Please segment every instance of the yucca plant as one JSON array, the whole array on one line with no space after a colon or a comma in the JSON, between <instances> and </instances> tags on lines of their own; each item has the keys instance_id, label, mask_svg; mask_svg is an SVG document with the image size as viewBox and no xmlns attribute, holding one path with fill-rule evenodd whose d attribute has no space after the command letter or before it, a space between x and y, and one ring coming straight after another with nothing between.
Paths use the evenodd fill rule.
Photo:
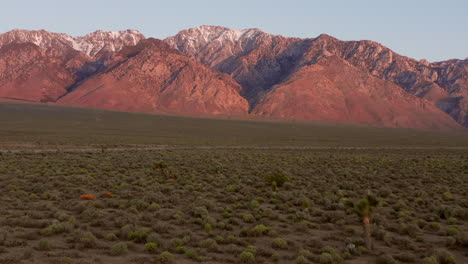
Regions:
<instances>
[{"instance_id":1,"label":"yucca plant","mask_svg":"<svg viewBox=\"0 0 468 264\"><path fill-rule=\"evenodd\" d=\"M156 172L159 172L159 175L163 177L168 178L170 177L170 173L169 168L166 162L162 161L159 161L154 163L154 167L153 167Z\"/></svg>"},{"instance_id":2,"label":"yucca plant","mask_svg":"<svg viewBox=\"0 0 468 264\"><path fill-rule=\"evenodd\" d=\"M352 209L355 214L362 220L364 232L364 238L366 246L368 250L372 250L371 226L371 219L375 210L379 203L378 199L373 195L369 193L366 198L356 202L349 200L345 200L344 203L347 207Z\"/></svg>"}]
</instances>

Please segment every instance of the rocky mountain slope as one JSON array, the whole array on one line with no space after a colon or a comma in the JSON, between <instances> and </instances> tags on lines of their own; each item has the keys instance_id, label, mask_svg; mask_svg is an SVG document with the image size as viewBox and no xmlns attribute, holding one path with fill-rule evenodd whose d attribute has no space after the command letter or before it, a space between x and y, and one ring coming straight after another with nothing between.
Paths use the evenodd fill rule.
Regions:
<instances>
[{"instance_id":1,"label":"rocky mountain slope","mask_svg":"<svg viewBox=\"0 0 468 264\"><path fill-rule=\"evenodd\" d=\"M449 61L438 63L430 63L426 61L419 61L399 55L380 44L372 41L341 41L324 34L316 38L305 39L289 38L269 34L257 29L239 31L221 27L211 26L201 26L201 27L184 30L178 34L165 40L173 47L189 55L194 57L216 69L231 74L244 88L243 95L249 100L251 109L254 110L258 103L276 86L286 81L304 65L315 64L320 58L332 55L342 58L355 67L360 69L379 79L391 81L409 93L421 98L434 102L439 108L448 113L458 122L466 126L468 122L466 114L468 110L465 100L468 88L467 77L466 61Z\"/></svg>"},{"instance_id":2,"label":"rocky mountain slope","mask_svg":"<svg viewBox=\"0 0 468 264\"><path fill-rule=\"evenodd\" d=\"M67 92L67 88L73 85L78 77L79 70L90 61L84 54L69 47L64 47L57 49L53 46L45 50L34 44L30 43L24 43L16 44L12 43L3 46L0 50L0 98L4 98L34 101L54 101Z\"/></svg>"},{"instance_id":3,"label":"rocky mountain slope","mask_svg":"<svg viewBox=\"0 0 468 264\"><path fill-rule=\"evenodd\" d=\"M248 108L248 103L239 93L241 87L229 75L221 73L203 65L199 62L178 52L162 41L154 39L149 39L140 42L137 46L127 47L115 55L107 69L88 79L71 92L58 101L63 104L131 111L185 113L238 114L247 114Z\"/></svg>"},{"instance_id":4,"label":"rocky mountain slope","mask_svg":"<svg viewBox=\"0 0 468 264\"><path fill-rule=\"evenodd\" d=\"M258 29L235 30L217 26L201 26L182 31L164 40L147 39L139 32L134 30L118 31L99 31L78 37L44 31L14 30L0 35L0 98L46 102L129 111L158 112L188 114L258 115L298 119L323 120L401 127L443 129L459 127L458 123L468 127L468 60L453 60L431 63L402 56L374 41L341 41L327 35L306 39L284 37L270 34Z\"/></svg>"}]
</instances>

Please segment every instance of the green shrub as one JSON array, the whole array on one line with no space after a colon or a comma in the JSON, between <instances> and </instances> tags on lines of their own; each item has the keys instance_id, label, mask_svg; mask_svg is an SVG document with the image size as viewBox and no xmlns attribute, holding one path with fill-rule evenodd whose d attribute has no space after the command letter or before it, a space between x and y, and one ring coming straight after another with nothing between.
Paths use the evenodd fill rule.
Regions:
<instances>
[{"instance_id":1,"label":"green shrub","mask_svg":"<svg viewBox=\"0 0 468 264\"><path fill-rule=\"evenodd\" d=\"M376 264L398 264L398 260L397 262L391 255L386 254L378 257L376 261Z\"/></svg>"},{"instance_id":2,"label":"green shrub","mask_svg":"<svg viewBox=\"0 0 468 264\"><path fill-rule=\"evenodd\" d=\"M308 263L308 261L306 257L301 255L297 257L295 261L297 264L304 264Z\"/></svg>"},{"instance_id":3,"label":"green shrub","mask_svg":"<svg viewBox=\"0 0 468 264\"><path fill-rule=\"evenodd\" d=\"M241 256L239 256L242 263L254 263L255 261L255 255L251 252L247 251L243 251L240 255Z\"/></svg>"},{"instance_id":4,"label":"green shrub","mask_svg":"<svg viewBox=\"0 0 468 264\"><path fill-rule=\"evenodd\" d=\"M226 191L229 192L233 192L237 191L237 186L233 184L230 184L232 185L228 185L226 188Z\"/></svg>"},{"instance_id":5,"label":"green shrub","mask_svg":"<svg viewBox=\"0 0 468 264\"><path fill-rule=\"evenodd\" d=\"M110 241L114 241L118 239L117 235L114 233L108 233L105 237L105 239Z\"/></svg>"},{"instance_id":6,"label":"green shrub","mask_svg":"<svg viewBox=\"0 0 468 264\"><path fill-rule=\"evenodd\" d=\"M204 226L204 228L205 232L210 233L212 232L212 225L208 223L207 222Z\"/></svg>"},{"instance_id":7,"label":"green shrub","mask_svg":"<svg viewBox=\"0 0 468 264\"><path fill-rule=\"evenodd\" d=\"M334 262L333 263L333 258L331 254L325 252L321 254L319 258L319 263L322 264L333 264Z\"/></svg>"},{"instance_id":8,"label":"green shrub","mask_svg":"<svg viewBox=\"0 0 468 264\"><path fill-rule=\"evenodd\" d=\"M252 200L249 204L249 206L247 206L251 209L255 209L259 208L260 204L257 200Z\"/></svg>"},{"instance_id":9,"label":"green shrub","mask_svg":"<svg viewBox=\"0 0 468 264\"><path fill-rule=\"evenodd\" d=\"M184 246L177 246L175 250L176 252L176 253L180 254L184 254L186 251Z\"/></svg>"},{"instance_id":10,"label":"green shrub","mask_svg":"<svg viewBox=\"0 0 468 264\"><path fill-rule=\"evenodd\" d=\"M324 263L339 264L343 262L344 261L343 259L334 248L329 247L325 247L321 249L321 254L319 259L321 264ZM323 261L327 261L331 260L331 262L322 262L322 254L323 256Z\"/></svg>"},{"instance_id":11,"label":"green shrub","mask_svg":"<svg viewBox=\"0 0 468 264\"><path fill-rule=\"evenodd\" d=\"M162 252L159 256L159 260L163 263L173 263L174 261L174 257L170 252L166 251Z\"/></svg>"},{"instance_id":12,"label":"green shrub","mask_svg":"<svg viewBox=\"0 0 468 264\"><path fill-rule=\"evenodd\" d=\"M353 227L349 227L349 226L345 228L345 232L349 234L354 234L355 233L355 229Z\"/></svg>"},{"instance_id":13,"label":"green shrub","mask_svg":"<svg viewBox=\"0 0 468 264\"><path fill-rule=\"evenodd\" d=\"M273 173L265 177L268 184L273 185L278 187L282 187L285 183L290 181L290 178L285 175L284 173L278 172L277 173Z\"/></svg>"},{"instance_id":14,"label":"green shrub","mask_svg":"<svg viewBox=\"0 0 468 264\"><path fill-rule=\"evenodd\" d=\"M110 251L110 255L114 256L118 256L126 254L128 251L128 246L126 242L121 242L117 243L112 246L111 247Z\"/></svg>"},{"instance_id":15,"label":"green shrub","mask_svg":"<svg viewBox=\"0 0 468 264\"><path fill-rule=\"evenodd\" d=\"M244 222L249 223L251 223L255 221L255 217L253 215L249 214L242 214L241 216Z\"/></svg>"},{"instance_id":16,"label":"green shrub","mask_svg":"<svg viewBox=\"0 0 468 264\"><path fill-rule=\"evenodd\" d=\"M146 251L150 253L155 253L157 249L157 244L154 242L149 242L151 243L146 243L145 246Z\"/></svg>"},{"instance_id":17,"label":"green shrub","mask_svg":"<svg viewBox=\"0 0 468 264\"><path fill-rule=\"evenodd\" d=\"M436 257L432 256L428 257L427 257L423 259L422 263L425 264L439 264L439 263Z\"/></svg>"},{"instance_id":18,"label":"green shrub","mask_svg":"<svg viewBox=\"0 0 468 264\"><path fill-rule=\"evenodd\" d=\"M436 250L434 255L439 263L440 264L456 264L455 257L448 251L444 249L439 249L437 250Z\"/></svg>"},{"instance_id":19,"label":"green shrub","mask_svg":"<svg viewBox=\"0 0 468 264\"><path fill-rule=\"evenodd\" d=\"M38 249L44 251L50 250L50 248L51 248L48 240L43 240L45 239L41 240L40 240L38 245Z\"/></svg>"},{"instance_id":20,"label":"green shrub","mask_svg":"<svg viewBox=\"0 0 468 264\"><path fill-rule=\"evenodd\" d=\"M460 232L458 227L456 226L450 226L447 230L447 235L452 236L458 235Z\"/></svg>"},{"instance_id":21,"label":"green shrub","mask_svg":"<svg viewBox=\"0 0 468 264\"><path fill-rule=\"evenodd\" d=\"M247 235L255 236L259 236L269 234L272 230L272 228L261 224L256 226L253 229L249 230L249 234Z\"/></svg>"},{"instance_id":22,"label":"green shrub","mask_svg":"<svg viewBox=\"0 0 468 264\"><path fill-rule=\"evenodd\" d=\"M287 241L281 238L277 238L273 240L272 245L273 248L282 249L286 249L288 248L288 244Z\"/></svg>"},{"instance_id":23,"label":"green shrub","mask_svg":"<svg viewBox=\"0 0 468 264\"><path fill-rule=\"evenodd\" d=\"M73 225L72 224L67 222L68 223L58 223L52 224L45 228L41 230L41 234L46 236L50 236L56 234L67 232L70 232L73 227Z\"/></svg>"},{"instance_id":24,"label":"green shrub","mask_svg":"<svg viewBox=\"0 0 468 264\"><path fill-rule=\"evenodd\" d=\"M142 243L146 242L146 240L148 236L148 230L146 229L140 229L140 230L132 232L129 232L127 235L127 239L133 241L137 243Z\"/></svg>"},{"instance_id":25,"label":"green shrub","mask_svg":"<svg viewBox=\"0 0 468 264\"><path fill-rule=\"evenodd\" d=\"M249 245L247 246L245 251L251 252L252 254L256 255L257 251L256 247L252 245Z\"/></svg>"},{"instance_id":26,"label":"green shrub","mask_svg":"<svg viewBox=\"0 0 468 264\"><path fill-rule=\"evenodd\" d=\"M160 205L156 203L151 203L153 204L150 204L147 208L148 211L152 211L152 212L156 211L160 209Z\"/></svg>"},{"instance_id":27,"label":"green shrub","mask_svg":"<svg viewBox=\"0 0 468 264\"><path fill-rule=\"evenodd\" d=\"M79 242L86 248L92 248L96 247L97 243L97 239L92 233L88 232L87 232L79 238Z\"/></svg>"}]
</instances>

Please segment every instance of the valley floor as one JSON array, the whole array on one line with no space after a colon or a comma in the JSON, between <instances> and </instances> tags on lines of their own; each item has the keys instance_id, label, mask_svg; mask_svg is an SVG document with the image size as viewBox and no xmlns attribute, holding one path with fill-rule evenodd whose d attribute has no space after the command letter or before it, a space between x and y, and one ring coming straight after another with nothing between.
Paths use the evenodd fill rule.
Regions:
<instances>
[{"instance_id":1,"label":"valley floor","mask_svg":"<svg viewBox=\"0 0 468 264\"><path fill-rule=\"evenodd\" d=\"M278 263L468 263L468 221L467 178L468 156L465 149L416 149L330 148L206 147L168 147L160 149L128 149L96 148L77 151L9 151L0 153L0 209L0 263ZM344 204L346 200L357 201L364 198L369 190L381 201L371 218L374 250L370 251L364 247L362 220ZM275 188L270 179L271 175L288 177L289 181ZM97 200L84 200L83 194L93 194Z\"/></svg>"}]
</instances>

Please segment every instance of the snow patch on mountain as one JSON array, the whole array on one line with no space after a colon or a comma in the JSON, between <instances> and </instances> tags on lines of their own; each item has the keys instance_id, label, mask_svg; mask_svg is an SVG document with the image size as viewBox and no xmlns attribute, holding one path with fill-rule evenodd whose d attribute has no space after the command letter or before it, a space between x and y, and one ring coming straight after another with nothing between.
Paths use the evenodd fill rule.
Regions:
<instances>
[{"instance_id":1,"label":"snow patch on mountain","mask_svg":"<svg viewBox=\"0 0 468 264\"><path fill-rule=\"evenodd\" d=\"M80 37L73 37L66 34L49 32L44 30L13 30L0 35L0 47L13 43L32 43L46 50L52 48L61 49L69 47L73 48L75 50L84 52L88 56L93 57L102 52L113 52L121 50L125 46L131 46L136 45L146 37L136 30L114 31L104 31L100 30Z\"/></svg>"}]
</instances>

